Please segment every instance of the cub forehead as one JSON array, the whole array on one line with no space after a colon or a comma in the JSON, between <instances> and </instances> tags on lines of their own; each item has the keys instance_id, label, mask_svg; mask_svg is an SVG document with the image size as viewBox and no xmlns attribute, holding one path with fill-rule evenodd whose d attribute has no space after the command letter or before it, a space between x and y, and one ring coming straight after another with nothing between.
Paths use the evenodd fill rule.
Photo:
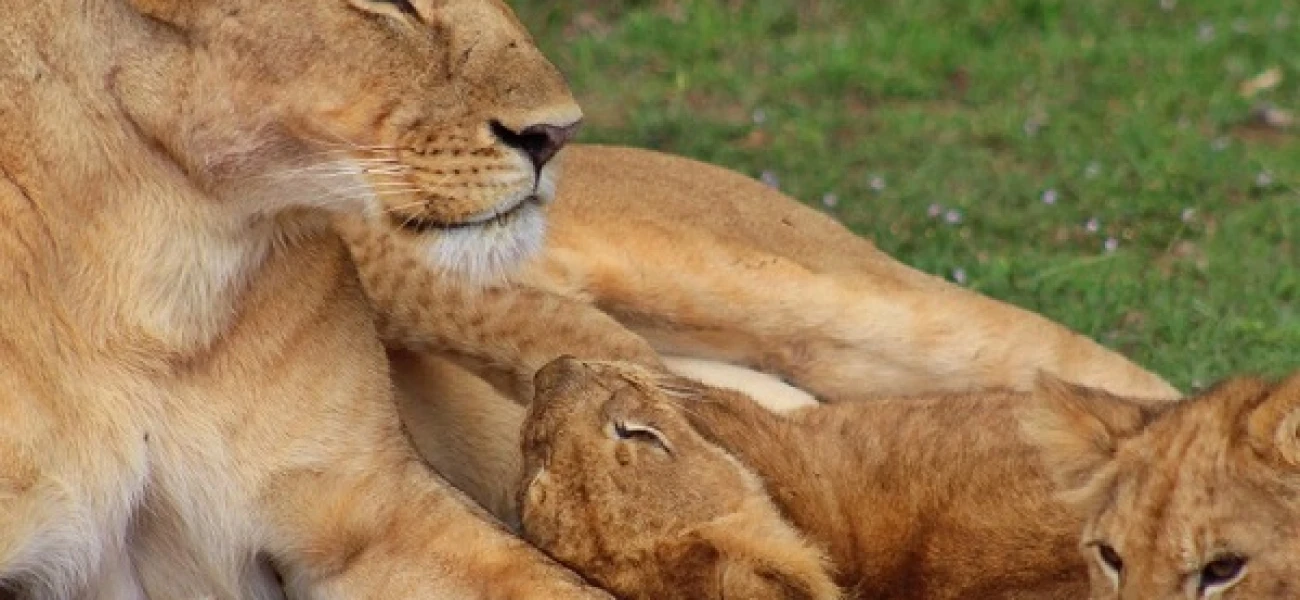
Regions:
<instances>
[{"instance_id":1,"label":"cub forehead","mask_svg":"<svg viewBox=\"0 0 1300 600\"><path fill-rule=\"evenodd\" d=\"M1172 448L1164 448L1168 455L1120 470L1090 529L1090 536L1118 541L1127 553L1141 552L1184 572L1195 572L1207 561L1222 553L1250 554L1270 551L1295 533L1300 520L1296 489L1290 489L1276 471L1259 460L1237 455L1232 461L1223 453L1199 453L1191 449L1181 456Z\"/></svg>"}]
</instances>

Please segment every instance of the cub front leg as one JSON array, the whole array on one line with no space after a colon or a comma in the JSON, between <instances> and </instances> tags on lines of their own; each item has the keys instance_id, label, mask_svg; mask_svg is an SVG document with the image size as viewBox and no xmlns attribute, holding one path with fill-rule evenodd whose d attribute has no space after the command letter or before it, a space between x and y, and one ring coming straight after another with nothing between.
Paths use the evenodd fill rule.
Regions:
<instances>
[{"instance_id":1,"label":"cub front leg","mask_svg":"<svg viewBox=\"0 0 1300 600\"><path fill-rule=\"evenodd\" d=\"M485 379L508 397L525 404L531 399L533 375L540 367L565 354L588 359L622 360L653 368L662 366L658 355L649 343L588 302L502 281L476 285L443 274L419 259L421 250L407 239L355 217L337 217L334 225L343 237L358 268L367 295L376 310L376 326L388 347L441 354Z\"/></svg>"}]
</instances>

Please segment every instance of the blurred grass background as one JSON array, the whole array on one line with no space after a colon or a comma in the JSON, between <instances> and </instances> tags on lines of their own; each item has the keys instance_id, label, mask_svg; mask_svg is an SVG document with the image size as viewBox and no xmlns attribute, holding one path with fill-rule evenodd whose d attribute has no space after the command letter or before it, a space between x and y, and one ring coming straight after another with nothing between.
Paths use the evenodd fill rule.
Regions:
<instances>
[{"instance_id":1,"label":"blurred grass background","mask_svg":"<svg viewBox=\"0 0 1300 600\"><path fill-rule=\"evenodd\" d=\"M906 263L1046 314L1135 358L1189 390L1236 371L1278 375L1300 367L1300 150L1288 119L1300 105L1300 4L1284 0L511 0L541 46L569 78L588 115L582 140L653 148L706 160L758 177L838 219Z\"/></svg>"}]
</instances>

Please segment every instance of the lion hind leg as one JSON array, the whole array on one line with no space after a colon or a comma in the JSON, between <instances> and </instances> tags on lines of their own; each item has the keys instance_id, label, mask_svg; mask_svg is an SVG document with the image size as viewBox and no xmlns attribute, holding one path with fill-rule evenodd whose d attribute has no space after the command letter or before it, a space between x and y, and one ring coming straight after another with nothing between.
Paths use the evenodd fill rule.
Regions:
<instances>
[{"instance_id":1,"label":"lion hind leg","mask_svg":"<svg viewBox=\"0 0 1300 600\"><path fill-rule=\"evenodd\" d=\"M667 248L652 237L638 241L661 251L657 260L636 260L633 253L606 255L598 262L582 251L552 250L553 271L581 272L580 282L600 306L647 339L663 354L720 360L771 372L820 398L831 401L880 394L904 394L987 388L1030 389L1039 370L1118 394L1157 398L1177 398L1180 393L1165 381L1097 343L1035 313L950 284L896 264L876 275L869 272L819 273L788 259L706 239L683 237Z\"/></svg>"}]
</instances>

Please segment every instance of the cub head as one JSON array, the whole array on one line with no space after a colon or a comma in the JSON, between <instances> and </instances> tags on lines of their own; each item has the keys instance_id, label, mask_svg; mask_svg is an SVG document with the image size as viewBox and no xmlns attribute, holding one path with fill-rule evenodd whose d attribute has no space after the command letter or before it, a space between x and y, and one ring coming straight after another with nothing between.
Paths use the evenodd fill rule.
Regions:
<instances>
[{"instance_id":1,"label":"cub head","mask_svg":"<svg viewBox=\"0 0 1300 600\"><path fill-rule=\"evenodd\" d=\"M1038 446L1062 496L1086 518L1080 547L1090 565L1094 599L1294 598L1300 595L1300 415L1300 375L1278 386L1247 379L1228 381L1198 397L1172 405L1155 406L1049 380L1039 385L1033 405L1021 414L1022 430Z\"/></svg>"},{"instance_id":2,"label":"cub head","mask_svg":"<svg viewBox=\"0 0 1300 600\"><path fill-rule=\"evenodd\" d=\"M360 213L424 244L433 263L448 270L507 268L538 249L544 233L543 205L553 197L553 158L576 131L582 115L557 70L541 55L524 29L501 0L99 0L127 3L146 33L113 67L109 83L132 122L194 180L223 202L249 212L271 213L305 206Z\"/></svg>"},{"instance_id":3,"label":"cub head","mask_svg":"<svg viewBox=\"0 0 1300 600\"><path fill-rule=\"evenodd\" d=\"M684 380L653 374L634 366L560 358L537 372L536 394L522 431L525 473L520 495L524 536L548 553L621 597L643 599L765 598L799 600L839 598L819 551L803 539L777 512L755 475L721 448L707 442L692 429L680 411L688 410L691 398L710 391Z\"/></svg>"}]
</instances>

